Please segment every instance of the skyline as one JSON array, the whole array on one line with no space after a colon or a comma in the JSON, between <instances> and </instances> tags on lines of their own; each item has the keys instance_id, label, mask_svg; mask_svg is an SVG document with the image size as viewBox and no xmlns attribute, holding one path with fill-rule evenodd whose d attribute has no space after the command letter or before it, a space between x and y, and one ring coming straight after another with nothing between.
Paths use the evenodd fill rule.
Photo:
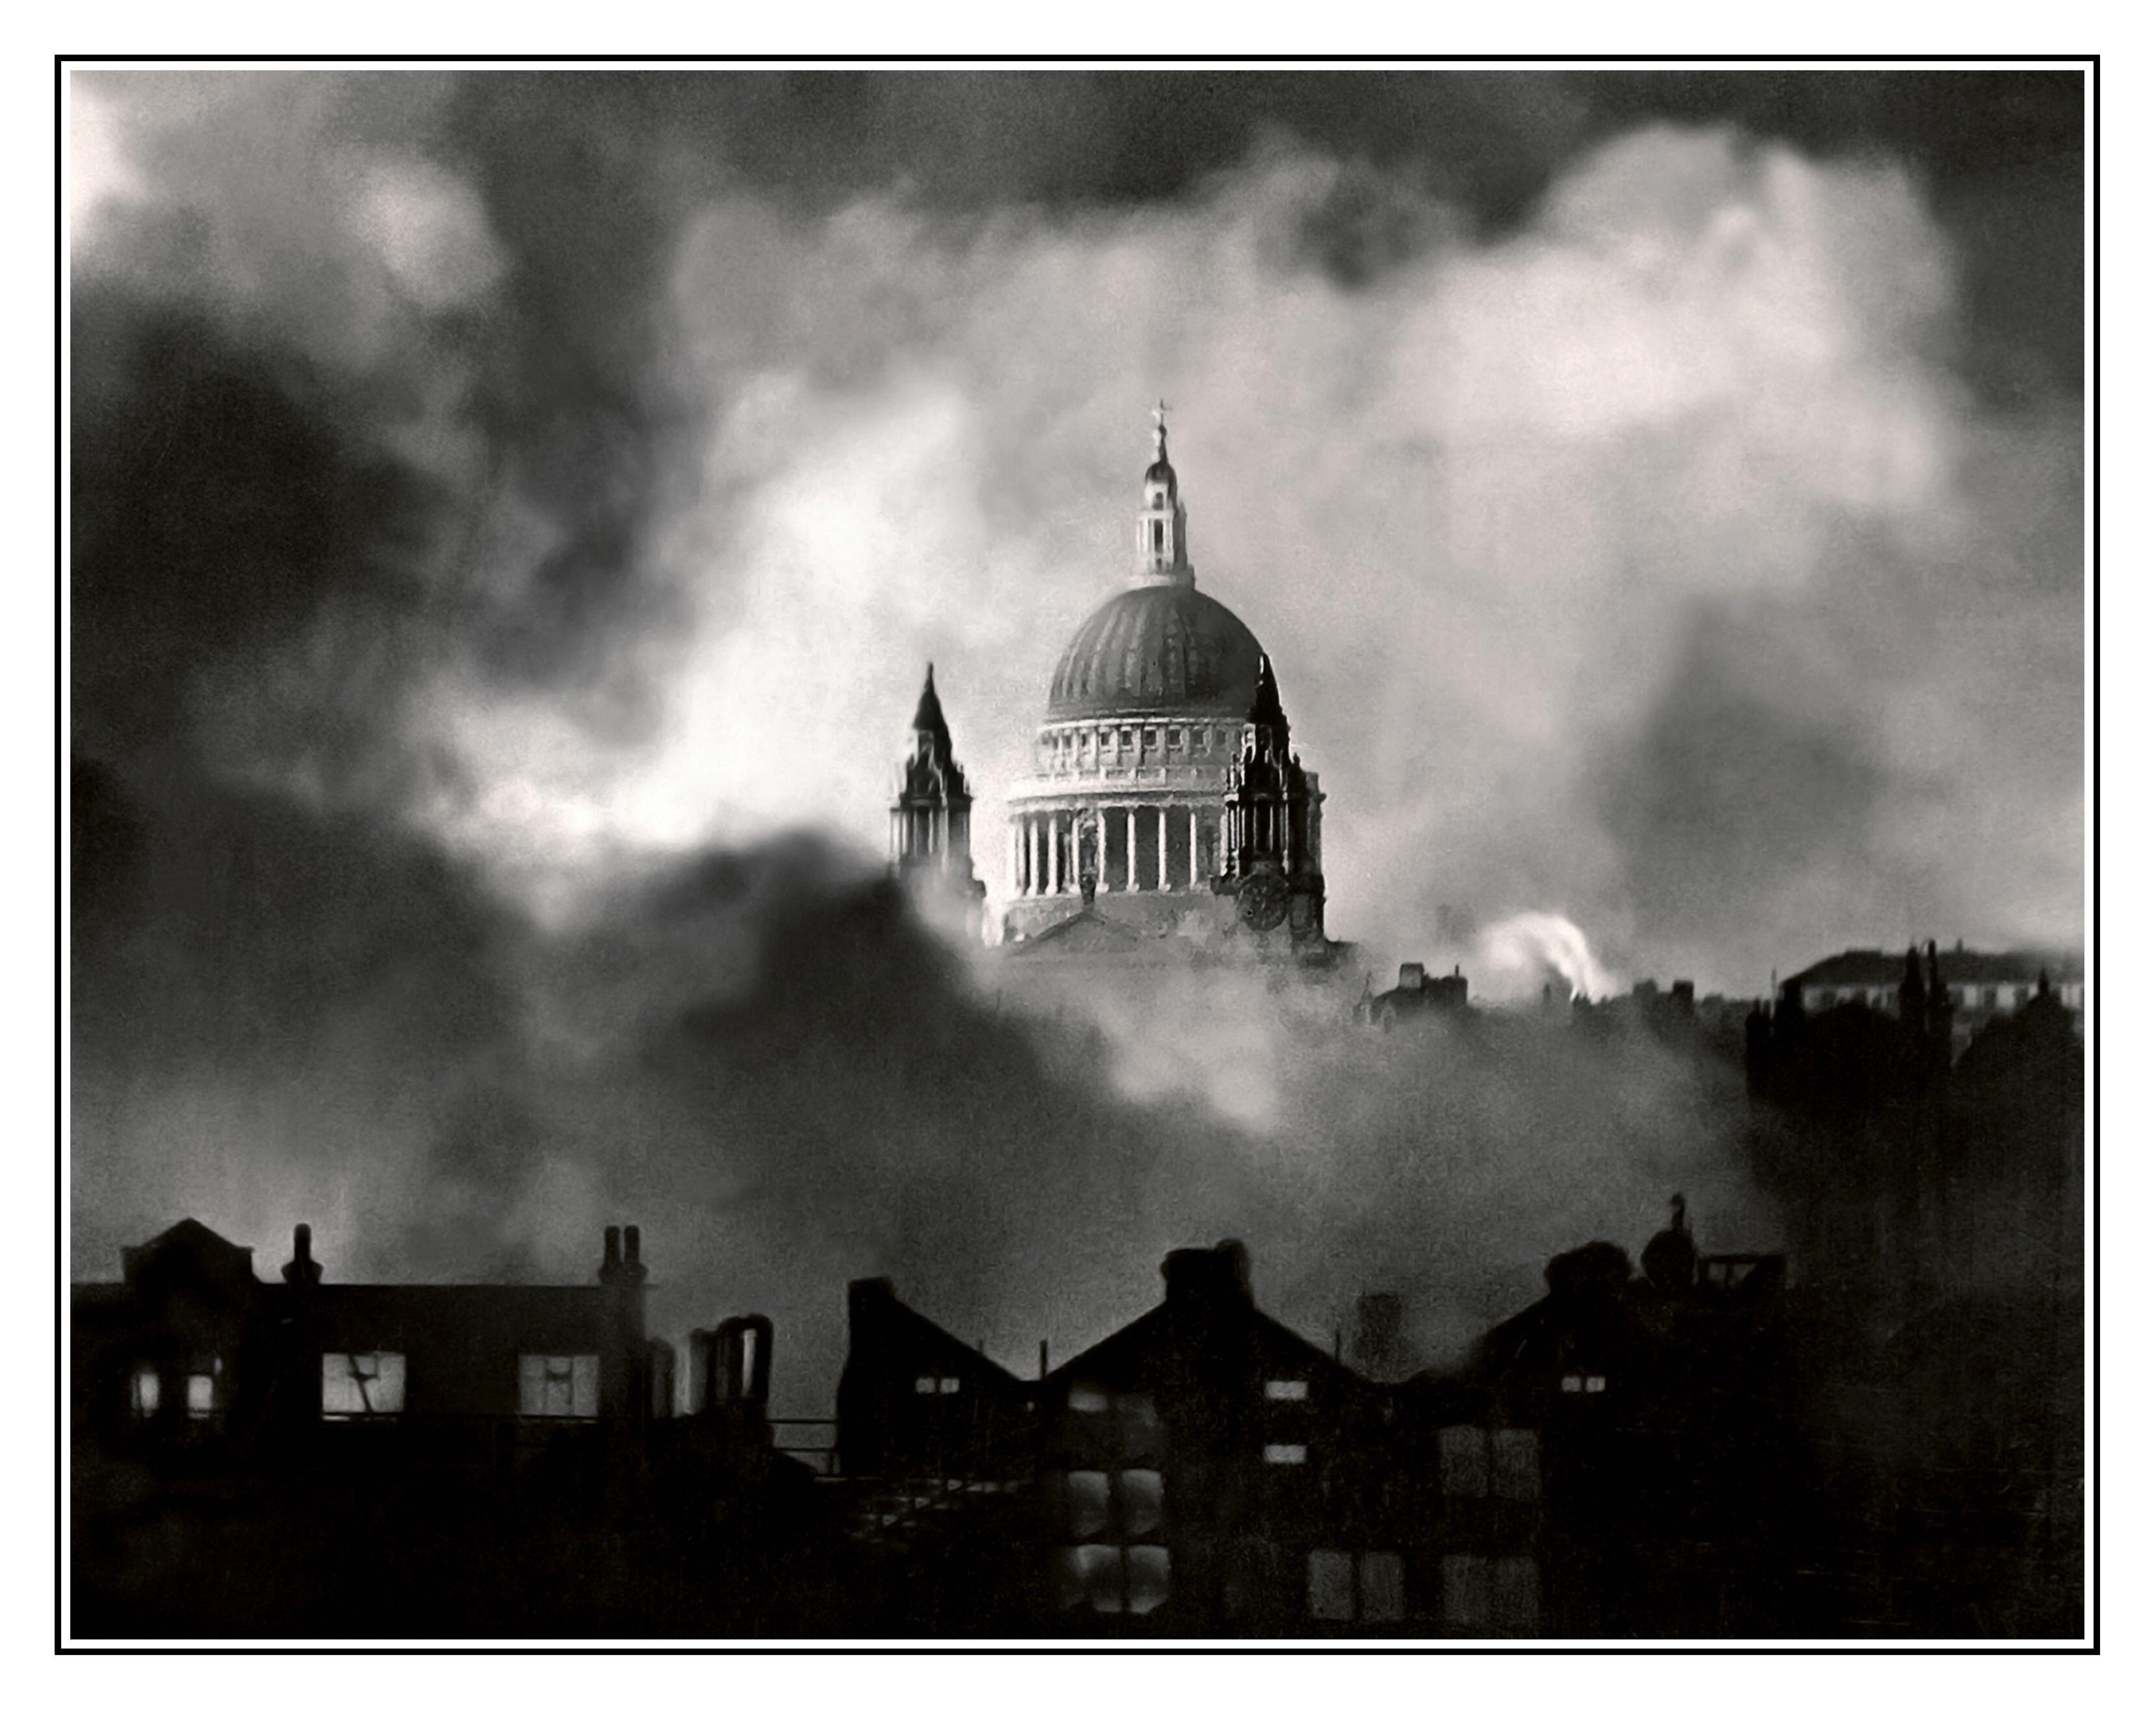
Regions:
<instances>
[{"instance_id":1,"label":"skyline","mask_svg":"<svg viewBox=\"0 0 2156 1711\"><path fill-rule=\"evenodd\" d=\"M839 1276L947 1263L947 1315L1009 1307L1042 1201L1099 1210L1102 1312L1170 1246L1237 1233L1281 1265L1283 1311L1316 1313L1319 1251L1354 1237L1474 1323L1558 1248L1689 1189L1704 1217L1769 1233L1774 1220L1723 1147L1728 1097L1642 1053L1617 1120L1568 1058L1352 1088L1356 1064L1286 1062L1271 1018L1105 1015L1093 1039L1022 1025L937 950L862 906L922 667L931 658L978 806L978 865L999 889L1002 794L1020 774L1058 650L1121 578L1153 401L1169 400L1199 588L1233 606L1271 653L1302 758L1324 776L1329 926L1377 962L1475 963L1479 935L1526 912L1569 922L1610 972L1738 993L1853 943L2081 944L2084 867L2079 75L1433 74L1365 79L92 71L73 75L74 1246L82 1267L188 1210L243 1241L311 1221L348 1272L547 1274L625 1205L674 1263L783 1317ZM954 1113L901 1075L923 1062L974 1102ZM1476 1233L1416 1262L1435 1218ZM1530 1205L1512 1148L1554 1172ZM1358 1168L1400 1197L1373 1215Z\"/></svg>"}]
</instances>

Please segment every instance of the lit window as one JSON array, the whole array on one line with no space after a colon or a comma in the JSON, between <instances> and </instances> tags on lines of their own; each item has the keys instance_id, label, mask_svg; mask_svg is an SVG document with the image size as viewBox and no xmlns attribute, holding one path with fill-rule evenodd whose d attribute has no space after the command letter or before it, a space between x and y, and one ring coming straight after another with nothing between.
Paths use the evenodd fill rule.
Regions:
<instances>
[{"instance_id":1,"label":"lit window","mask_svg":"<svg viewBox=\"0 0 2156 1711\"><path fill-rule=\"evenodd\" d=\"M1491 1434L1493 1485L1496 1496L1517 1501L1534 1501L1540 1494L1538 1442L1537 1433L1530 1430L1507 1429Z\"/></svg>"},{"instance_id":2,"label":"lit window","mask_svg":"<svg viewBox=\"0 0 2156 1711\"><path fill-rule=\"evenodd\" d=\"M1263 1451L1263 1462L1268 1465L1286 1466L1301 1466L1306 1462L1306 1446L1301 1444L1287 1444L1275 1443L1265 1445Z\"/></svg>"},{"instance_id":3,"label":"lit window","mask_svg":"<svg viewBox=\"0 0 2156 1711\"><path fill-rule=\"evenodd\" d=\"M1095 1610L1107 1613L1119 1612L1122 1607L1122 1552L1115 1546L1092 1544L1065 1548L1055 1554L1056 1579L1060 1604L1070 1609L1091 1603Z\"/></svg>"},{"instance_id":4,"label":"lit window","mask_svg":"<svg viewBox=\"0 0 2156 1711\"><path fill-rule=\"evenodd\" d=\"M1309 1606L1311 1615L1319 1620L1346 1621L1353 1620L1355 1583L1354 1559L1351 1553L1332 1550L1312 1550L1307 1559Z\"/></svg>"},{"instance_id":5,"label":"lit window","mask_svg":"<svg viewBox=\"0 0 2156 1711\"><path fill-rule=\"evenodd\" d=\"M1607 1381L1605 1377L1599 1375L1588 1375L1584 1381L1584 1390L1589 1394L1603 1393L1606 1389Z\"/></svg>"},{"instance_id":6,"label":"lit window","mask_svg":"<svg viewBox=\"0 0 2156 1711\"><path fill-rule=\"evenodd\" d=\"M1107 1527L1109 1480L1106 1472L1097 1471L1075 1471L1064 1476L1068 1535L1074 1539L1089 1539L1104 1532Z\"/></svg>"},{"instance_id":7,"label":"lit window","mask_svg":"<svg viewBox=\"0 0 2156 1711\"><path fill-rule=\"evenodd\" d=\"M1356 1553L1322 1549L1310 1552L1306 1561L1310 1614L1321 1621L1398 1621L1405 1613L1404 1563L1400 1554L1390 1552Z\"/></svg>"},{"instance_id":8,"label":"lit window","mask_svg":"<svg viewBox=\"0 0 2156 1711\"><path fill-rule=\"evenodd\" d=\"M957 1395L961 1390L961 1380L954 1376L942 1376L937 1381L937 1392L942 1395Z\"/></svg>"},{"instance_id":9,"label":"lit window","mask_svg":"<svg viewBox=\"0 0 2156 1711\"><path fill-rule=\"evenodd\" d=\"M1148 1469L1124 1469L1116 1477L1122 1532L1128 1536L1140 1537L1157 1532L1161 1523L1163 1503L1163 1476L1158 1471Z\"/></svg>"},{"instance_id":10,"label":"lit window","mask_svg":"<svg viewBox=\"0 0 2156 1711\"><path fill-rule=\"evenodd\" d=\"M1105 1413L1109 1406L1106 1393L1094 1386L1082 1385L1073 1387L1069 1395L1069 1406L1074 1411L1082 1413Z\"/></svg>"},{"instance_id":11,"label":"lit window","mask_svg":"<svg viewBox=\"0 0 2156 1711\"><path fill-rule=\"evenodd\" d=\"M1091 1544L1065 1547L1054 1553L1054 1577L1060 1604L1067 1610L1088 1606L1102 1614L1144 1614L1161 1606L1169 1597L1169 1551L1160 1546L1137 1546L1127 1550L1109 1545Z\"/></svg>"},{"instance_id":12,"label":"lit window","mask_svg":"<svg viewBox=\"0 0 2156 1711\"><path fill-rule=\"evenodd\" d=\"M1389 1552L1372 1552L1363 1554L1360 1564L1361 1616L1366 1621L1398 1621L1404 1616L1404 1564L1399 1554Z\"/></svg>"},{"instance_id":13,"label":"lit window","mask_svg":"<svg viewBox=\"0 0 2156 1711\"><path fill-rule=\"evenodd\" d=\"M213 1413L216 1404L216 1384L212 1374L198 1373L188 1375L186 1390L187 1411L191 1418L200 1419L208 1418Z\"/></svg>"},{"instance_id":14,"label":"lit window","mask_svg":"<svg viewBox=\"0 0 2156 1711\"><path fill-rule=\"evenodd\" d=\"M1490 1626L1490 1565L1486 1559L1471 1555L1446 1555L1440 1565L1443 1621L1448 1627L1483 1631Z\"/></svg>"},{"instance_id":15,"label":"lit window","mask_svg":"<svg viewBox=\"0 0 2156 1711\"><path fill-rule=\"evenodd\" d=\"M1502 1559L1494 1566L1494 1625L1502 1631L1517 1633L1534 1631L1539 1621L1538 1571L1534 1559L1525 1557Z\"/></svg>"},{"instance_id":16,"label":"lit window","mask_svg":"<svg viewBox=\"0 0 2156 1711\"><path fill-rule=\"evenodd\" d=\"M1127 1608L1133 1614L1145 1614L1166 1603L1168 1595L1169 1575L1169 1551L1161 1546L1136 1546L1125 1552Z\"/></svg>"},{"instance_id":17,"label":"lit window","mask_svg":"<svg viewBox=\"0 0 2156 1711\"><path fill-rule=\"evenodd\" d=\"M1440 1462L1442 1490L1446 1497L1481 1498L1489 1494L1488 1437L1481 1428L1468 1425L1444 1427L1440 1435Z\"/></svg>"},{"instance_id":18,"label":"lit window","mask_svg":"<svg viewBox=\"0 0 2156 1711\"><path fill-rule=\"evenodd\" d=\"M1580 1375L1574 1374L1568 1374L1563 1376L1560 1382L1562 1391L1569 1394L1578 1394L1582 1389L1583 1380Z\"/></svg>"},{"instance_id":19,"label":"lit window","mask_svg":"<svg viewBox=\"0 0 2156 1711\"><path fill-rule=\"evenodd\" d=\"M937 1380L932 1375L923 1375L916 1378L914 1389L917 1395L934 1395L937 1390Z\"/></svg>"},{"instance_id":20,"label":"lit window","mask_svg":"<svg viewBox=\"0 0 2156 1711\"><path fill-rule=\"evenodd\" d=\"M1267 1400L1276 1401L1303 1401L1307 1400L1308 1386L1306 1380L1270 1380L1266 1381L1265 1393Z\"/></svg>"},{"instance_id":21,"label":"lit window","mask_svg":"<svg viewBox=\"0 0 2156 1711\"><path fill-rule=\"evenodd\" d=\"M325 1353L321 1358L321 1413L326 1417L363 1416L402 1413L404 1406L405 1358L401 1353L377 1352L372 1353Z\"/></svg>"},{"instance_id":22,"label":"lit window","mask_svg":"<svg viewBox=\"0 0 2156 1711\"><path fill-rule=\"evenodd\" d=\"M596 1355L526 1354L519 1357L519 1413L542 1417L596 1418L598 1414L598 1360Z\"/></svg>"},{"instance_id":23,"label":"lit window","mask_svg":"<svg viewBox=\"0 0 2156 1711\"><path fill-rule=\"evenodd\" d=\"M1120 1423L1123 1453L1126 1459L1142 1460L1156 1455L1159 1446L1159 1416L1151 1397L1145 1395L1122 1395L1116 1398L1116 1410Z\"/></svg>"},{"instance_id":24,"label":"lit window","mask_svg":"<svg viewBox=\"0 0 2156 1711\"><path fill-rule=\"evenodd\" d=\"M162 1395L160 1374L153 1365L143 1364L136 1367L131 1374L131 1410L137 1418L149 1419L158 1412Z\"/></svg>"}]
</instances>

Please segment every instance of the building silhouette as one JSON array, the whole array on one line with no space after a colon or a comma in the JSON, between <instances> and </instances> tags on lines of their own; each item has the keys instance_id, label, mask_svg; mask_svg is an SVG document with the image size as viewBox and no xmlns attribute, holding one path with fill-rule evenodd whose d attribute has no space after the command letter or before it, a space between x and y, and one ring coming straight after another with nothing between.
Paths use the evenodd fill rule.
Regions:
<instances>
[{"instance_id":1,"label":"building silhouette","mask_svg":"<svg viewBox=\"0 0 2156 1711\"><path fill-rule=\"evenodd\" d=\"M1967 949L1959 943L1944 951L1932 941L1925 951L1928 1001L1951 1015L1951 1044L1957 1055L1987 1023L2024 1007L2043 990L2051 993L2079 1028L2083 1003L2083 970L2081 958L2066 953L2032 951L1986 952ZM1905 957L1877 949L1852 948L1813 963L1784 983L1799 994L1806 1013L1815 1015L1840 1005L1860 1005L1891 1015L1906 1015L1909 959L1917 953L1913 944Z\"/></svg>"},{"instance_id":2,"label":"building silhouette","mask_svg":"<svg viewBox=\"0 0 2156 1711\"><path fill-rule=\"evenodd\" d=\"M1163 1262L1164 1297L1153 1310L1035 1380L1020 1380L897 1301L885 1279L855 1285L838 1441L866 1448L846 1465L899 1496L872 1507L881 1555L860 1578L879 1631L1050 1634L1075 1637L1204 1636L1522 1636L1543 1633L1758 1634L1794 1631L1787 1592L1803 1498L1779 1318L1784 1268L1778 1255L1697 1256L1681 1225L1650 1242L1640 1279L1621 1249L1599 1243L1552 1261L1548 1297L1493 1330L1466 1371L1394 1376L1398 1299L1364 1297L1353 1365L1322 1350L1257 1308L1240 1244L1173 1251Z\"/></svg>"},{"instance_id":3,"label":"building silhouette","mask_svg":"<svg viewBox=\"0 0 2156 1711\"><path fill-rule=\"evenodd\" d=\"M693 1337L688 1412L676 1412L673 1346L644 1334L644 1270L636 1228L608 1229L596 1282L583 1285L355 1284L326 1282L304 1224L276 1282L256 1277L251 1252L189 1219L125 1253L121 1280L74 1288L71 1410L73 1594L77 1632L93 1634L351 1636L798 1631L814 1619L803 1595L824 1579L802 1565L828 1559L811 1473L773 1447L765 1411L771 1346L768 1323L740 1318Z\"/></svg>"}]
</instances>

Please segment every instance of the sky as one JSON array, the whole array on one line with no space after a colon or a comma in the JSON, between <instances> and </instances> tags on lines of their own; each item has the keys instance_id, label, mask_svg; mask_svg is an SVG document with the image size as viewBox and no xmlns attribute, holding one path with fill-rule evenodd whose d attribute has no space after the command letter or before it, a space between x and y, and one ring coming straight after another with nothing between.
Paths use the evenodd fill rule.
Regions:
<instances>
[{"instance_id":1,"label":"sky","mask_svg":"<svg viewBox=\"0 0 2156 1711\"><path fill-rule=\"evenodd\" d=\"M1720 1143L1728 1092L1670 1063L1462 1058L1444 1089L1385 1076L1351 1140L1327 1101L1369 1067L1296 1050L1255 1000L1226 1039L1106 1014L1093 1031L1006 1016L966 958L876 901L887 794L927 661L976 789L983 874L1001 886L1001 795L1021 774L1063 642L1121 583L1154 398L1166 397L1198 576L1271 650L1301 754L1325 784L1329 925L1376 961L1462 962L1480 994L1535 988L1540 946L1571 943L1608 984L1679 977L1741 995L1845 944L2081 945L2083 931L2082 102L2073 73L733 74L169 70L69 76L73 1188L78 1276L183 1211L264 1245L310 1211L326 1251L430 1274L561 1272L624 1208L736 1281L704 1315L835 1298L830 1278L890 1268L963 1313L1081 1335L1043 1287L1011 1307L1044 1250L1142 1307L1158 1249L1183 1236L1271 1236L1277 1286L1315 1321L1340 1305L1325 1257L1352 1251L1424 1291L1431 1344L1452 1346L1564 1240L1643 1236L1675 1171L1725 1183L1727 1219L1763 1240L1774 1221ZM1537 1202L1517 1151L1523 1133L1563 1137L1567 1195ZM1077 1190L1119 1234L1091 1249L1036 1205ZM1405 1173L1407 1215L1372 1222L1372 1186ZM1591 1092L1607 1074L1640 1096L1626 1117Z\"/></svg>"}]
</instances>

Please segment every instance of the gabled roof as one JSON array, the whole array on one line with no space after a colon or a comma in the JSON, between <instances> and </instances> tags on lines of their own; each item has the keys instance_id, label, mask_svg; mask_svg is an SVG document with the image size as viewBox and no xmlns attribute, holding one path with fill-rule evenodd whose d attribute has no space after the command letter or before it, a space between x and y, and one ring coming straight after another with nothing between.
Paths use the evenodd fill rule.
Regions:
<instances>
[{"instance_id":1,"label":"gabled roof","mask_svg":"<svg viewBox=\"0 0 2156 1711\"><path fill-rule=\"evenodd\" d=\"M878 1333L885 1338L892 1328L901 1333L916 1356L926 1356L952 1375L1022 1387L1028 1382L898 1298L887 1279L860 1280L850 1286L850 1295L858 1301L865 1290L875 1318L883 1322ZM857 1350L850 1346L848 1365L851 1365Z\"/></svg>"},{"instance_id":2,"label":"gabled roof","mask_svg":"<svg viewBox=\"0 0 2156 1711\"><path fill-rule=\"evenodd\" d=\"M1044 1382L1052 1386L1084 1378L1111 1373L1128 1364L1140 1360L1156 1343L1170 1334L1171 1307L1164 1302L1055 1368ZM1273 1364L1286 1368L1306 1367L1325 1371L1343 1381L1363 1382L1353 1369L1252 1305L1243 1308L1255 1332L1258 1354Z\"/></svg>"},{"instance_id":3,"label":"gabled roof","mask_svg":"<svg viewBox=\"0 0 2156 1711\"><path fill-rule=\"evenodd\" d=\"M207 1276L226 1279L242 1277L253 1281L252 1247L234 1244L195 1219L185 1218L141 1245L122 1249L123 1276L131 1284L142 1272L175 1262L185 1264Z\"/></svg>"}]
</instances>

